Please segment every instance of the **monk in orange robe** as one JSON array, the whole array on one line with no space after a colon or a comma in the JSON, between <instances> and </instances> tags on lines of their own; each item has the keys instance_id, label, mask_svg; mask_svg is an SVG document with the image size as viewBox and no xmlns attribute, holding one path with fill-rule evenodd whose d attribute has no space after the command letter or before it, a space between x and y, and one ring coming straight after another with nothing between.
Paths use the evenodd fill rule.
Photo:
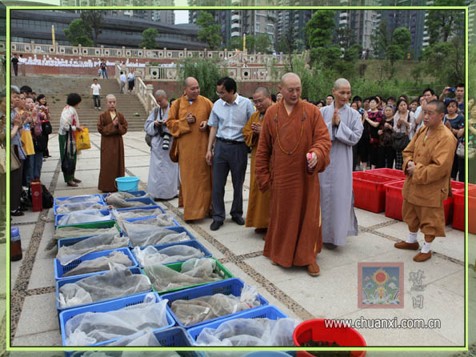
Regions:
<instances>
[{"instance_id":1,"label":"monk in orange robe","mask_svg":"<svg viewBox=\"0 0 476 357\"><path fill-rule=\"evenodd\" d=\"M97 125L98 131L101 135L100 173L99 178L98 189L104 192L113 192L117 191L115 178L125 176L125 165L123 140L122 136L127 133L128 124L122 113L116 112L116 99L114 95L110 94L106 96L107 106L107 110L100 115Z\"/></svg>"},{"instance_id":2,"label":"monk in orange robe","mask_svg":"<svg viewBox=\"0 0 476 357\"><path fill-rule=\"evenodd\" d=\"M281 267L306 266L310 276L318 276L320 272L316 259L322 245L320 205L320 191L318 173L323 171L330 161L331 140L325 122L317 107L300 99L301 91L301 82L299 76L293 73L287 73L281 78L280 91L283 95L283 100L269 108L265 115L261 131L256 157L256 178L261 191L271 190L271 201L270 220L263 254Z\"/></svg>"},{"instance_id":3,"label":"monk in orange robe","mask_svg":"<svg viewBox=\"0 0 476 357\"><path fill-rule=\"evenodd\" d=\"M245 142L248 147L252 148L251 157L250 187L245 227L255 227L255 233L266 233L269 221L270 199L270 191L262 192L259 189L255 177L255 164L258 141L261 130L262 121L267 110L273 103L271 99L271 95L268 89L264 87L257 87L253 95L253 101L257 110L250 118L243 129L243 134L245 138Z\"/></svg>"},{"instance_id":4,"label":"monk in orange robe","mask_svg":"<svg viewBox=\"0 0 476 357\"><path fill-rule=\"evenodd\" d=\"M213 105L210 100L200 95L200 89L198 81L192 77L185 79L184 95L174 101L171 107L167 124L168 129L177 141L179 166L181 183L181 192L184 211L183 219L188 222L202 219L209 215L211 203L211 168L205 160L209 135L207 122Z\"/></svg>"}]
</instances>

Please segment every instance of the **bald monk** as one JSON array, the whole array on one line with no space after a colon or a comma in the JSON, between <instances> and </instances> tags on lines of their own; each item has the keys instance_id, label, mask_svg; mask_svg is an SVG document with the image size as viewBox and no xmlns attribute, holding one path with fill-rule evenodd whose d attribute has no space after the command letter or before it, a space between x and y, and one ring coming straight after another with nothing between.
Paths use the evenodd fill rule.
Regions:
<instances>
[{"instance_id":1,"label":"bald monk","mask_svg":"<svg viewBox=\"0 0 476 357\"><path fill-rule=\"evenodd\" d=\"M211 169L205 159L209 137L207 121L213 105L210 100L200 95L200 87L198 81L192 77L187 77L184 82L184 94L173 102L167 122L168 129L177 142L178 149L179 165L184 212L183 219L188 223L202 219L209 215L211 203Z\"/></svg>"},{"instance_id":2,"label":"bald monk","mask_svg":"<svg viewBox=\"0 0 476 357\"><path fill-rule=\"evenodd\" d=\"M101 135L100 171L99 176L98 189L104 192L113 192L117 191L115 178L125 176L125 160L123 140L122 136L127 133L128 123L122 114L116 110L116 98L113 94L106 95L107 110L100 114L97 125L98 131Z\"/></svg>"},{"instance_id":3,"label":"bald monk","mask_svg":"<svg viewBox=\"0 0 476 357\"><path fill-rule=\"evenodd\" d=\"M322 245L320 206L320 193L318 173L323 171L330 161L331 140L326 125L317 107L300 99L301 91L301 81L298 75L289 72L282 77L279 90L283 95L283 100L267 110L263 122L256 157L256 178L261 191L271 190L271 199L270 220L263 254L281 267L305 266L310 276L318 276L320 272L316 259Z\"/></svg>"},{"instance_id":4,"label":"bald monk","mask_svg":"<svg viewBox=\"0 0 476 357\"><path fill-rule=\"evenodd\" d=\"M271 95L268 89L264 87L257 87L253 95L253 101L257 110L250 118L243 129L243 134L245 138L245 142L248 147L252 148L251 156L250 187L245 227L255 227L255 233L261 234L266 233L269 221L270 195L270 191L262 192L259 189L255 177L255 165L258 140L260 135L263 118L267 110L273 103L271 99Z\"/></svg>"}]
</instances>

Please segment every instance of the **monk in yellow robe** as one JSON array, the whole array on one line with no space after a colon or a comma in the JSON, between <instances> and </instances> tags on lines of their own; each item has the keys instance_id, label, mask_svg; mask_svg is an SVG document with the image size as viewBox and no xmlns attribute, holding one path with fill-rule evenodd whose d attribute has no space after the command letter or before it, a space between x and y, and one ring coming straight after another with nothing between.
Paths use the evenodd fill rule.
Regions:
<instances>
[{"instance_id":1,"label":"monk in yellow robe","mask_svg":"<svg viewBox=\"0 0 476 357\"><path fill-rule=\"evenodd\" d=\"M167 122L167 127L177 142L179 167L181 183L181 192L184 211L183 219L188 222L202 219L209 215L211 203L211 169L205 159L209 135L207 122L213 105L210 100L200 95L200 89L198 81L192 77L185 79L184 95L175 100L172 104Z\"/></svg>"},{"instance_id":2,"label":"monk in yellow robe","mask_svg":"<svg viewBox=\"0 0 476 357\"><path fill-rule=\"evenodd\" d=\"M280 91L283 95L283 100L269 108L264 116L256 157L256 178L261 191L271 190L271 201L270 220L263 254L281 267L305 266L310 276L318 276L320 272L316 259L322 245L322 239L320 219L320 191L318 173L323 171L330 161L331 140L325 122L317 107L300 99L301 91L301 82L299 76L293 73L287 73L281 78Z\"/></svg>"},{"instance_id":3,"label":"monk in yellow robe","mask_svg":"<svg viewBox=\"0 0 476 357\"><path fill-rule=\"evenodd\" d=\"M122 113L116 112L116 99L114 95L110 94L106 96L107 106L107 110L100 115L97 125L98 131L101 135L100 173L99 178L98 189L104 192L113 192L117 191L115 178L125 176L125 161L123 140L122 136L127 133L128 124Z\"/></svg>"},{"instance_id":4,"label":"monk in yellow robe","mask_svg":"<svg viewBox=\"0 0 476 357\"><path fill-rule=\"evenodd\" d=\"M250 187L245 227L255 227L255 233L266 233L269 221L270 199L270 191L262 192L259 189L255 177L255 164L258 141L261 130L262 121L267 110L273 103L271 99L271 95L268 89L264 87L258 87L253 94L253 101L257 110L250 118L243 129L243 134L245 138L245 142L248 147L252 148L251 157Z\"/></svg>"}]
</instances>

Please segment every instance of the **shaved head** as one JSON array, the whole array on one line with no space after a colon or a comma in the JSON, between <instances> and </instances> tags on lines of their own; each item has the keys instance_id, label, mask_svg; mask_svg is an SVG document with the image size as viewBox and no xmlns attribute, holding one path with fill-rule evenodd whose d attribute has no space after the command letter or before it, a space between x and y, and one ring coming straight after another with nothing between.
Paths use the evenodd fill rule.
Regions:
<instances>
[{"instance_id":1,"label":"shaved head","mask_svg":"<svg viewBox=\"0 0 476 357\"><path fill-rule=\"evenodd\" d=\"M184 87L189 87L194 85L198 85L198 80L197 82L196 78L192 77L187 77L184 81Z\"/></svg>"},{"instance_id":2,"label":"shaved head","mask_svg":"<svg viewBox=\"0 0 476 357\"><path fill-rule=\"evenodd\" d=\"M300 82L298 83L301 83L300 77L296 74L291 72L287 72L289 73L284 74L281 79L281 85L285 85L285 83L293 80L296 81L296 80Z\"/></svg>"},{"instance_id":3,"label":"shaved head","mask_svg":"<svg viewBox=\"0 0 476 357\"><path fill-rule=\"evenodd\" d=\"M187 97L188 99L193 101L194 100L200 95L200 87L198 81L193 77L187 77L184 81L185 88L184 89L184 93Z\"/></svg>"},{"instance_id":4,"label":"shaved head","mask_svg":"<svg viewBox=\"0 0 476 357\"><path fill-rule=\"evenodd\" d=\"M350 87L350 83L347 79L343 78L338 78L334 83L333 89L337 89L343 87Z\"/></svg>"},{"instance_id":5,"label":"shaved head","mask_svg":"<svg viewBox=\"0 0 476 357\"><path fill-rule=\"evenodd\" d=\"M302 89L300 77L296 73L289 72L282 76L281 81L279 88L280 92L283 96L283 99L286 105L293 106L298 103L300 98Z\"/></svg>"},{"instance_id":6,"label":"shaved head","mask_svg":"<svg viewBox=\"0 0 476 357\"><path fill-rule=\"evenodd\" d=\"M264 97L271 97L271 94L267 87L257 87L254 92L254 94L258 94L259 93L263 94Z\"/></svg>"}]
</instances>

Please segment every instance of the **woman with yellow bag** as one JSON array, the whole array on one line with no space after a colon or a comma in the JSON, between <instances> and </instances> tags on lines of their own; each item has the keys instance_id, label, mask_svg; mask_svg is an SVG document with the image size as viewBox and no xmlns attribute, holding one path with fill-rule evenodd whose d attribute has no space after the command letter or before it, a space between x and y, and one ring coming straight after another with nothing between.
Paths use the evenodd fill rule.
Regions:
<instances>
[{"instance_id":1,"label":"woman with yellow bag","mask_svg":"<svg viewBox=\"0 0 476 357\"><path fill-rule=\"evenodd\" d=\"M76 93L70 93L67 98L67 104L64 108L61 115L58 134L61 160L64 179L67 185L71 187L77 187L81 180L75 178L76 160L77 160L76 143L74 132L78 131L82 131L79 121L77 110L82 99L80 95Z\"/></svg>"}]
</instances>

